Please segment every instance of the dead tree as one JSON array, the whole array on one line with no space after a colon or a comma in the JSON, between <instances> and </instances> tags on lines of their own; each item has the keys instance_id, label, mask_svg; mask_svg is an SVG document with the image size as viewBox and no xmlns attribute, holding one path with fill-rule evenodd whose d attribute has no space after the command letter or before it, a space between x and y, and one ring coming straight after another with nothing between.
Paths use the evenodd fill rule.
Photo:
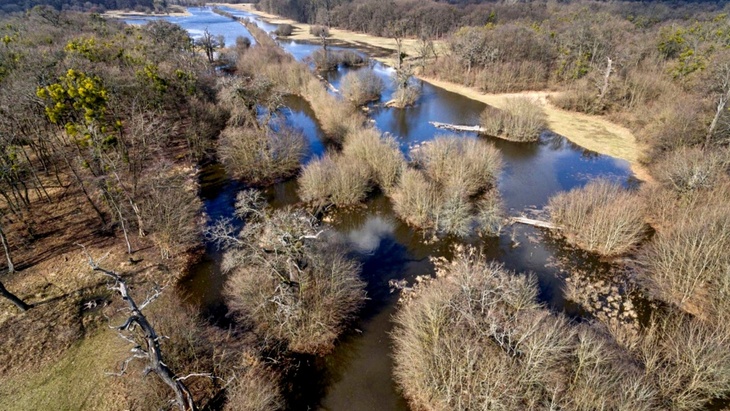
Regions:
<instances>
[{"instance_id":1,"label":"dead tree","mask_svg":"<svg viewBox=\"0 0 730 411\"><path fill-rule=\"evenodd\" d=\"M6 289L0 281L0 296L1 296L7 299L22 311L26 311L33 306L28 304L21 299ZM3 247L7 261L8 267L8 273L13 273L15 270L13 262L10 253L9 245L6 238L5 233L0 225L0 241Z\"/></svg>"},{"instance_id":2,"label":"dead tree","mask_svg":"<svg viewBox=\"0 0 730 411\"><path fill-rule=\"evenodd\" d=\"M196 409L192 394L182 381L187 377L177 377L164 362L159 342L161 338L146 318L142 311L146 306L160 296L161 290L157 290L141 304L137 305L131 295L124 279L114 271L107 270L99 266L84 249L84 252L93 271L98 272L112 279L114 283L108 288L119 293L123 300L127 303L128 317L122 325L114 327L121 332L133 332L138 326L143 335L143 343L136 345L131 351L133 355L123 362L121 371L115 375L124 375L127 367L130 362L136 359L146 360L148 363L143 372L144 376L152 372L158 375L161 379L174 392L176 405L180 411L192 411ZM129 342L134 340L122 334L123 338Z\"/></svg>"},{"instance_id":3,"label":"dead tree","mask_svg":"<svg viewBox=\"0 0 730 411\"><path fill-rule=\"evenodd\" d=\"M6 289L0 281L0 296L1 296L7 299L11 302L22 311L25 312L33 306L26 303Z\"/></svg>"}]
</instances>

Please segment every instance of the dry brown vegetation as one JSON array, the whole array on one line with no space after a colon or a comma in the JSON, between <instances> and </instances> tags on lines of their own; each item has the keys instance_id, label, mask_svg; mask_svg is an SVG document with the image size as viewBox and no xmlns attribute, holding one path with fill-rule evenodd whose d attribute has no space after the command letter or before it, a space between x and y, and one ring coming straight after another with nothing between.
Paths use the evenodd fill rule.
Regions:
<instances>
[{"instance_id":1,"label":"dry brown vegetation","mask_svg":"<svg viewBox=\"0 0 730 411\"><path fill-rule=\"evenodd\" d=\"M379 100L382 92L385 86L382 80L377 76L373 70L369 69L362 69L357 71L353 71L346 74L342 80L340 88L343 96L356 106L364 105L370 102Z\"/></svg>"},{"instance_id":2,"label":"dry brown vegetation","mask_svg":"<svg viewBox=\"0 0 730 411\"><path fill-rule=\"evenodd\" d=\"M357 262L347 257L343 249L328 239L326 228L318 226L315 220L302 211L292 210L272 211L261 207L258 194L254 192L244 192L238 196L237 211L241 216L246 216L246 224L237 236L232 235L230 227L220 226L212 232L213 238L226 245L227 251L224 258L223 269L232 273L225 289L229 306L243 324L250 323L258 335L270 346L301 353L325 354L333 349L334 342L365 298L364 284L359 278L360 267Z\"/></svg>"},{"instance_id":3,"label":"dry brown vegetation","mask_svg":"<svg viewBox=\"0 0 730 411\"><path fill-rule=\"evenodd\" d=\"M374 184L386 193L390 192L397 183L400 174L406 165L405 159L400 149L398 141L393 136L383 135L376 129L372 128L363 128L347 135L343 147L342 154L354 162L362 161L367 167Z\"/></svg>"},{"instance_id":4,"label":"dry brown vegetation","mask_svg":"<svg viewBox=\"0 0 730 411\"><path fill-rule=\"evenodd\" d=\"M237 127L228 127L221 133L218 150L219 157L231 175L253 185L260 185L269 184L290 176L296 173L300 166L300 161L304 155L306 147L306 142L302 133L281 125L278 130Z\"/></svg>"},{"instance_id":5,"label":"dry brown vegetation","mask_svg":"<svg viewBox=\"0 0 730 411\"><path fill-rule=\"evenodd\" d=\"M588 183L585 187L558 194L551 198L548 205L552 222L560 227L558 234L563 237L571 244L586 250L605 256L616 256L634 250L647 233L644 221L644 207L642 199L637 195L626 190L617 184L606 180L596 180Z\"/></svg>"},{"instance_id":6,"label":"dry brown vegetation","mask_svg":"<svg viewBox=\"0 0 730 411\"><path fill-rule=\"evenodd\" d=\"M415 168L409 168L403 171L397 186L393 190L391 195L395 212L410 225L440 233L468 236L476 231L484 234L493 235L499 232L502 213L498 193L495 187L496 180L501 170L501 156L493 146L481 140L455 136L442 136L414 150L412 156Z\"/></svg>"},{"instance_id":7,"label":"dry brown vegetation","mask_svg":"<svg viewBox=\"0 0 730 411\"><path fill-rule=\"evenodd\" d=\"M371 188L371 175L368 165L360 159L354 159L344 155L329 153L318 159L310 161L303 170L298 180L299 184L299 195L302 200L320 208L331 204L337 206L357 204L364 200Z\"/></svg>"},{"instance_id":8,"label":"dry brown vegetation","mask_svg":"<svg viewBox=\"0 0 730 411\"><path fill-rule=\"evenodd\" d=\"M546 116L540 103L528 97L515 97L509 99L502 109L497 109L489 107L481 114L480 123L484 133L491 136L502 138L512 141L527 142L538 141L541 132L546 129L547 125Z\"/></svg>"},{"instance_id":9,"label":"dry brown vegetation","mask_svg":"<svg viewBox=\"0 0 730 411\"><path fill-rule=\"evenodd\" d=\"M730 337L727 327L712 325L688 317L674 316L659 320L655 319L640 333L619 343L600 325L574 324L558 314L553 314L536 302L538 291L534 278L509 272L497 264L488 262L471 249L457 255L454 261L437 266L437 279L418 286L395 317L395 375L400 386L413 408L437 410L497 409L632 410L700 410L711 400L726 394L730 381L730 353L722 347Z\"/></svg>"}]
</instances>

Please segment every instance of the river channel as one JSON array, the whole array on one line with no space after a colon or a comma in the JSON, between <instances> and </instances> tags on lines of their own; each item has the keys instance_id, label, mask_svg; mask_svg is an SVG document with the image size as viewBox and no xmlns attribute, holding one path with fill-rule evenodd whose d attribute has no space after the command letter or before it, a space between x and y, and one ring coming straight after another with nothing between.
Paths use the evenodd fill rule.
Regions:
<instances>
[{"instance_id":1,"label":"river channel","mask_svg":"<svg viewBox=\"0 0 730 411\"><path fill-rule=\"evenodd\" d=\"M570 248L541 229L516 225L507 228L500 237L463 239L445 238L435 242L425 241L423 235L407 226L394 215L389 200L380 194L369 199L364 207L335 212L331 215L333 227L351 246L363 266L363 279L367 281L368 301L352 330L342 337L333 353L321 359L302 358L302 374L293 380L291 410L321 409L336 411L378 410L382 411L407 410L406 403L398 392L392 377L391 345L392 315L396 311L397 293L391 293L388 284L389 279L414 281L416 276L433 274L430 257L451 257L454 245L467 243L479 248L490 258L501 262L511 270L534 273L539 280L541 300L551 308L580 321L590 317L580 306L565 299L565 278L553 262L566 259L584 267L601 268L604 264ZM585 150L559 135L545 130L538 143L514 143L497 139L489 139L502 153L505 166L497 184L509 215L514 216L542 209L553 194L581 186L598 177L611 179L628 186L639 183L632 175L628 162ZM430 121L471 125L476 124L485 104L425 83L420 84L421 96L415 106L404 109L387 108L382 105L394 91L391 80L392 69L379 63L371 65L387 86L380 103L372 106L368 115L379 129L396 136L405 154L412 147L444 133L431 125ZM218 268L219 254L211 247L202 263L196 266L181 286L185 294L218 322L224 322L225 309L220 293L225 281ZM209 220L231 216L236 193L244 187L241 183L231 180L220 165L214 164L205 167L201 173L201 193ZM163 17L183 27L195 38L207 29L215 35L224 35L227 45L234 44L237 36L252 37L242 24L214 13L209 8L189 8L190 17ZM310 143L310 159L325 152L321 131L308 104L299 98L289 97L282 113L289 125L302 130ZM277 207L298 203L295 179L269 188L266 193L272 206ZM282 40L281 46L301 61L319 46ZM246 12L223 7L230 14L251 19L269 33L277 28ZM328 74L328 80L337 88L346 68ZM141 24L150 19L129 18L128 23ZM463 138L485 138L464 132Z\"/></svg>"}]
</instances>

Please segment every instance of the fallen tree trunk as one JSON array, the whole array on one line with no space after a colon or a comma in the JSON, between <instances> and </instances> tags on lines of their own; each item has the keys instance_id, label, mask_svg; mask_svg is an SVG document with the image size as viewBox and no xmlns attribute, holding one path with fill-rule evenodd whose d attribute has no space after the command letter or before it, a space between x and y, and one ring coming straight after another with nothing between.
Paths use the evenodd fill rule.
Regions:
<instances>
[{"instance_id":1,"label":"fallen tree trunk","mask_svg":"<svg viewBox=\"0 0 730 411\"><path fill-rule=\"evenodd\" d=\"M0 281L0 296L1 296L7 299L22 311L24 312L32 308L32 305L27 304L18 297L6 289Z\"/></svg>"},{"instance_id":2,"label":"fallen tree trunk","mask_svg":"<svg viewBox=\"0 0 730 411\"><path fill-rule=\"evenodd\" d=\"M524 217L511 217L510 220L511 224L518 223L543 228L558 230L562 229L562 228L552 223L544 221L531 219Z\"/></svg>"},{"instance_id":3,"label":"fallen tree trunk","mask_svg":"<svg viewBox=\"0 0 730 411\"><path fill-rule=\"evenodd\" d=\"M437 128L444 129L452 131L464 131L481 133L485 133L487 130L479 126L473 126L457 125L453 124L430 121L429 123L433 125L433 126Z\"/></svg>"},{"instance_id":4,"label":"fallen tree trunk","mask_svg":"<svg viewBox=\"0 0 730 411\"><path fill-rule=\"evenodd\" d=\"M145 359L149 362L144 371L145 375L152 372L158 375L162 380L175 393L175 401L180 411L195 411L196 407L192 395L181 379L176 377L163 360L162 354L159 343L160 338L141 310L161 294L157 291L138 306L130 294L125 280L115 272L101 268L86 252L89 263L93 271L101 273L115 281L111 289L117 291L127 304L130 314L124 324L115 328L121 331L132 331L136 325L142 330L144 341L144 347L138 345L132 349L132 356L123 363L120 375L125 374L127 364L134 359Z\"/></svg>"}]
</instances>

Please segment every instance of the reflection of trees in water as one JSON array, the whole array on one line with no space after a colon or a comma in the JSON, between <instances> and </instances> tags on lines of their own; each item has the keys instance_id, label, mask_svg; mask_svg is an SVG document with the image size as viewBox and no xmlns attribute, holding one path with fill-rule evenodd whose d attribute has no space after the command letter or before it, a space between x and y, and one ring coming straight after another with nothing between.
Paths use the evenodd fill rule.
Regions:
<instances>
[{"instance_id":1,"label":"reflection of trees in water","mask_svg":"<svg viewBox=\"0 0 730 411\"><path fill-rule=\"evenodd\" d=\"M540 140L545 143L546 143L549 148L554 151L558 151L563 149L566 143L566 142L571 145L571 147L575 149L576 146L561 135L560 135L549 130L546 130L541 133Z\"/></svg>"}]
</instances>

